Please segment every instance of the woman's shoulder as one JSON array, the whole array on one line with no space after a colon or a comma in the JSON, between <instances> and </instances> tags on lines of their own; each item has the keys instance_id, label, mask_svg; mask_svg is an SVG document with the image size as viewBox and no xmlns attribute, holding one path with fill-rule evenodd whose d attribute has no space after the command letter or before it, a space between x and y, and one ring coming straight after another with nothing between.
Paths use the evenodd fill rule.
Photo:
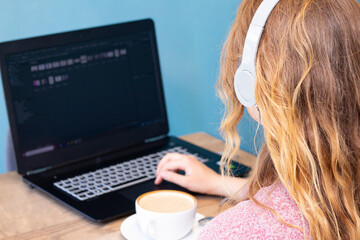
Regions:
<instances>
[{"instance_id":1,"label":"woman's shoulder","mask_svg":"<svg viewBox=\"0 0 360 240\"><path fill-rule=\"evenodd\" d=\"M295 228L286 225L277 218L273 212L258 205L251 200L241 202L234 207L221 214L208 223L200 235L200 239L263 239L305 239L303 232ZM308 235L308 225L301 212L283 185L279 183L261 189L254 197L257 201L274 210L283 221L287 223L304 229Z\"/></svg>"}]
</instances>

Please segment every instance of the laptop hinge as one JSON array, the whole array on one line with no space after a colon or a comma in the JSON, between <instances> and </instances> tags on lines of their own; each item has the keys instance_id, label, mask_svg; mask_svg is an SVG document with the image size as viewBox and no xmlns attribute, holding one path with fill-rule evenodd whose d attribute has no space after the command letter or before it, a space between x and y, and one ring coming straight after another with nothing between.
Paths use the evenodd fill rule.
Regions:
<instances>
[{"instance_id":1,"label":"laptop hinge","mask_svg":"<svg viewBox=\"0 0 360 240\"><path fill-rule=\"evenodd\" d=\"M48 170L52 168L51 166L47 167L46 167L38 169L33 170L26 172L26 174L27 176L40 173Z\"/></svg>"},{"instance_id":2,"label":"laptop hinge","mask_svg":"<svg viewBox=\"0 0 360 240\"><path fill-rule=\"evenodd\" d=\"M156 137L150 138L145 140L145 143L155 142L156 141L166 138L167 135L161 135Z\"/></svg>"}]
</instances>

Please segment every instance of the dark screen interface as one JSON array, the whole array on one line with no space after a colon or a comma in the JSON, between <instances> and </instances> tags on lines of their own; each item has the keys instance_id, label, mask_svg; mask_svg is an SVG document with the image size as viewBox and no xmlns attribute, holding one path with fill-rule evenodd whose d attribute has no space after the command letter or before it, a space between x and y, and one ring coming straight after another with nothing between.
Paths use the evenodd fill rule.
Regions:
<instances>
[{"instance_id":1,"label":"dark screen interface","mask_svg":"<svg viewBox=\"0 0 360 240\"><path fill-rule=\"evenodd\" d=\"M126 36L116 37L60 46L7 56L6 60L16 118L20 146L23 157L29 157L46 152L67 147L124 129L139 127L161 121L162 117L157 78L155 70L155 63L150 34L146 32Z\"/></svg>"}]
</instances>

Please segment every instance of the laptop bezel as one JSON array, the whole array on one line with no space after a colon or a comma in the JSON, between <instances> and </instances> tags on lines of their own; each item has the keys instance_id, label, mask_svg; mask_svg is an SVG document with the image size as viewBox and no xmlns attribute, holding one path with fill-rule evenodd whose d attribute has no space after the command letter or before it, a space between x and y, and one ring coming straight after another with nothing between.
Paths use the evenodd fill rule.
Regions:
<instances>
[{"instance_id":1,"label":"laptop bezel","mask_svg":"<svg viewBox=\"0 0 360 240\"><path fill-rule=\"evenodd\" d=\"M154 22L150 19L123 23L92 28L31 38L0 43L0 61L2 78L4 94L6 102L8 116L13 142L17 165L17 171L21 174L28 174L39 169L48 168L69 163L86 158L91 156L98 155L140 144L151 138L167 135L169 130L160 67L155 31ZM24 158L20 151L18 131L15 116L15 111L12 100L10 85L5 61L7 55L12 54L67 44L83 42L115 36L123 34L129 34L149 31L152 39L152 45L154 56L154 66L159 94L159 99L161 104L162 122L157 123L145 126L141 128L129 129L110 135L104 136L98 139L86 142L66 148L37 155L30 157Z\"/></svg>"}]
</instances>

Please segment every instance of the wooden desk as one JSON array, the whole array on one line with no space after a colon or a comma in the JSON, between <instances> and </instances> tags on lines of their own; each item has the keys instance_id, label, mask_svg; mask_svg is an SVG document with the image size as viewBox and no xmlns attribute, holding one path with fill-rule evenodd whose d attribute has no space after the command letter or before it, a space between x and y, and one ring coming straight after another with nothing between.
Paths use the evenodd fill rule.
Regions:
<instances>
[{"instance_id":1,"label":"wooden desk","mask_svg":"<svg viewBox=\"0 0 360 240\"><path fill-rule=\"evenodd\" d=\"M120 219L104 224L100 224L92 222L79 215L73 211L39 191L34 189L29 189L27 185L22 181L21 176L14 172L0 175L0 239L35 239L39 240L44 239L95 239L99 240L118 239L124 239L119 230L122 222L125 218ZM214 152L219 152L223 150L224 144L221 140L204 133L198 133L180 137L185 140ZM219 206L220 197L198 195L198 212L206 216L215 216L225 209ZM240 150L238 154L239 161L249 166L252 166L255 158L254 156Z\"/></svg>"}]
</instances>

